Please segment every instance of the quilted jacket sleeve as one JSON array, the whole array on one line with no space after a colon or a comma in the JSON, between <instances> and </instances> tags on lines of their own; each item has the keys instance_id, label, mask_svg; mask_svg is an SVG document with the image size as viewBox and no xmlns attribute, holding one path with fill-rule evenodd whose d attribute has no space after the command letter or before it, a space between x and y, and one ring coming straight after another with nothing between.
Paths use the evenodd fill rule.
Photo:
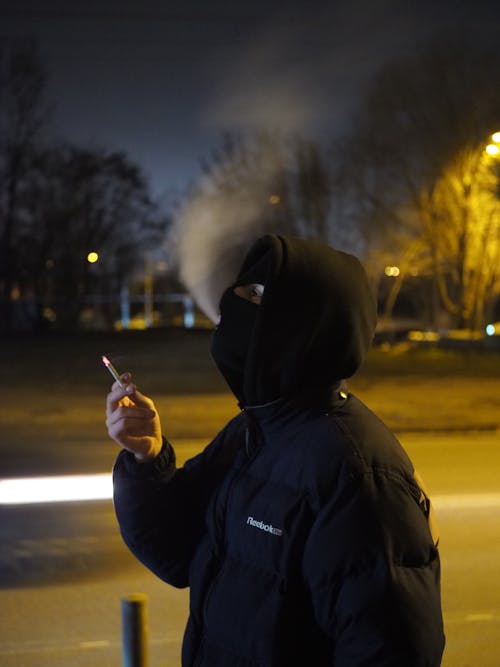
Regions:
<instances>
[{"instance_id":1,"label":"quilted jacket sleeve","mask_svg":"<svg viewBox=\"0 0 500 667\"><path fill-rule=\"evenodd\" d=\"M189 565L195 548L203 532L206 507L213 490L217 487L231 463L237 443L233 429L225 428L203 452L189 461L181 468L176 468L175 453L172 445L165 440L160 454L154 461L138 464L128 451L120 451L113 471L114 505L122 536L126 544L138 559L161 579L177 587L187 587Z\"/></svg>"},{"instance_id":2,"label":"quilted jacket sleeve","mask_svg":"<svg viewBox=\"0 0 500 667\"><path fill-rule=\"evenodd\" d=\"M304 557L304 574L310 593L318 625L331 642L331 664L346 667L438 667L441 663L444 641L440 594L440 570L439 555L428 525L426 514L419 503L420 489L410 481L382 470L372 470L346 480L319 512L309 538Z\"/></svg>"}]
</instances>

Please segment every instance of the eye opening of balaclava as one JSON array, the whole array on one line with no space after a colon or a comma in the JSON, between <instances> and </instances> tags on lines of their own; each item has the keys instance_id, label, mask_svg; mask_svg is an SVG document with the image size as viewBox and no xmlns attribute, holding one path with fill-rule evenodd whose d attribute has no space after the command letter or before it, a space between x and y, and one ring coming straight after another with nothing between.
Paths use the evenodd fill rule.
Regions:
<instances>
[{"instance_id":1,"label":"eye opening of balaclava","mask_svg":"<svg viewBox=\"0 0 500 667\"><path fill-rule=\"evenodd\" d=\"M264 284L264 296L271 268L271 255L268 248L254 246L247 255L235 282L224 291L220 303L220 321L212 336L211 353L216 365L240 403L245 404L244 387L245 370L248 358L248 353L252 342L259 305L235 294L234 287L253 284Z\"/></svg>"}]
</instances>

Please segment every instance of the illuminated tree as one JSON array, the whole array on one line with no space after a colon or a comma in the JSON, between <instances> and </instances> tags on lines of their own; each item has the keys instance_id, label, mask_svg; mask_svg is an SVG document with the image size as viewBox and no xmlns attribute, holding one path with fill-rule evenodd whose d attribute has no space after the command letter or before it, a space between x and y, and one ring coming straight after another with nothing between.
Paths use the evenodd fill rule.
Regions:
<instances>
[{"instance_id":1,"label":"illuminated tree","mask_svg":"<svg viewBox=\"0 0 500 667\"><path fill-rule=\"evenodd\" d=\"M498 286L498 170L485 158L484 149L491 133L496 130L500 119L499 75L500 55L473 46L461 38L440 38L419 53L389 64L379 73L353 124L352 133L341 148L343 159L336 190L344 196L344 218L355 224L370 261L378 264L377 272L383 271L382 258L391 252L394 265L405 259L415 272L431 275L433 288L429 298L434 305L434 318L439 306L447 310L459 326L480 326L483 322L485 309L494 300ZM486 243L489 249L480 257L480 250Z\"/></svg>"},{"instance_id":2,"label":"illuminated tree","mask_svg":"<svg viewBox=\"0 0 500 667\"><path fill-rule=\"evenodd\" d=\"M500 200L498 194L499 175L498 162L479 147L474 150L465 150L457 154L452 162L443 169L430 198L425 197L421 206L423 232L427 237L427 244L435 254L434 269L442 303L448 312L456 316L459 325L477 328L482 326L498 292L500 273Z\"/></svg>"}]
</instances>

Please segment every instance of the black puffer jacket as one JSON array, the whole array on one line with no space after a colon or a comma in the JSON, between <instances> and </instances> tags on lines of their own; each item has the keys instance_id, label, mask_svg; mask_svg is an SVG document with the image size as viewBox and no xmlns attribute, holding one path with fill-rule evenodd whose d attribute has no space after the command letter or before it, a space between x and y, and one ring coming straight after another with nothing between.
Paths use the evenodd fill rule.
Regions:
<instances>
[{"instance_id":1,"label":"black puffer jacket","mask_svg":"<svg viewBox=\"0 0 500 667\"><path fill-rule=\"evenodd\" d=\"M355 397L339 390L338 380L356 371L374 330L374 306L362 271L355 259L314 243L279 237L266 237L255 246L250 264L267 253L270 259L265 297L259 311L245 376L245 395L259 400L271 386L282 396L258 407L245 407L201 454L176 470L174 450L166 440L161 455L151 463L137 464L127 452L119 454L114 473L116 512L125 541L138 558L163 580L177 587L190 586L190 616L184 640L182 664L221 667L285 666L388 667L437 667L441 663L444 641L440 599L439 555L428 521L429 503L415 480L413 466L398 442L377 417ZM279 298L286 293L285 308Z\"/></svg>"}]
</instances>

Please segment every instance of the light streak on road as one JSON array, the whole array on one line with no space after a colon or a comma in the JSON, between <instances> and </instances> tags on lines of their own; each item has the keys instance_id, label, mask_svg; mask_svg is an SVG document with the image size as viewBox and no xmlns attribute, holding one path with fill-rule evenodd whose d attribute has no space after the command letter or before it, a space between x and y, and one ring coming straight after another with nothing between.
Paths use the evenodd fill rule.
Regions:
<instances>
[{"instance_id":1,"label":"light streak on road","mask_svg":"<svg viewBox=\"0 0 500 667\"><path fill-rule=\"evenodd\" d=\"M112 499L113 492L111 473L101 474L0 479L0 505L34 504L43 503L100 500ZM476 510L500 507L500 493L492 492L488 493L472 493L431 495L431 500L437 511L456 510Z\"/></svg>"},{"instance_id":2,"label":"light streak on road","mask_svg":"<svg viewBox=\"0 0 500 667\"><path fill-rule=\"evenodd\" d=\"M100 500L112 498L112 482L110 473L104 474L60 476L0 479L0 505L13 505L79 501Z\"/></svg>"}]
</instances>

